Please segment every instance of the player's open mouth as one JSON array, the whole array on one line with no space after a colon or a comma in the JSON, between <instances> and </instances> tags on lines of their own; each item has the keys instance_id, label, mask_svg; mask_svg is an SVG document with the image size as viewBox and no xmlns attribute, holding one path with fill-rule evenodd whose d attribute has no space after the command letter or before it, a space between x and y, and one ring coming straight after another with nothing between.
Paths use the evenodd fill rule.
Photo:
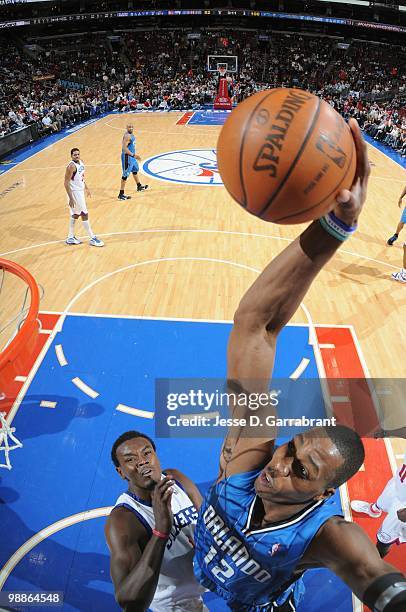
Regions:
<instances>
[{"instance_id":1,"label":"player's open mouth","mask_svg":"<svg viewBox=\"0 0 406 612\"><path fill-rule=\"evenodd\" d=\"M261 481L267 485L269 487L273 487L273 480L269 473L268 474L265 470L261 472L260 477Z\"/></svg>"},{"instance_id":2,"label":"player's open mouth","mask_svg":"<svg viewBox=\"0 0 406 612\"><path fill-rule=\"evenodd\" d=\"M147 477L151 475L153 471L152 468L147 467L149 468L144 468L141 470L140 471L140 475L144 477Z\"/></svg>"}]
</instances>

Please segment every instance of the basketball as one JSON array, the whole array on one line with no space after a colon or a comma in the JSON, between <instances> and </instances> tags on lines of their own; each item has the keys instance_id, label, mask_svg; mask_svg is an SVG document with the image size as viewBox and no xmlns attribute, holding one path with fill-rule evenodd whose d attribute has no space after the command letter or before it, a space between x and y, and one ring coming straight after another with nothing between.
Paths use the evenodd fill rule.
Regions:
<instances>
[{"instance_id":1,"label":"basketball","mask_svg":"<svg viewBox=\"0 0 406 612\"><path fill-rule=\"evenodd\" d=\"M230 195L250 213L264 220L282 224L295 224L319 218L335 207L335 199L340 190L350 188L354 179L356 164L356 153L351 130L342 117L326 102L304 90L289 88L278 88L258 92L241 102L225 122L218 140L217 151L218 167L223 182Z\"/></svg>"}]
</instances>

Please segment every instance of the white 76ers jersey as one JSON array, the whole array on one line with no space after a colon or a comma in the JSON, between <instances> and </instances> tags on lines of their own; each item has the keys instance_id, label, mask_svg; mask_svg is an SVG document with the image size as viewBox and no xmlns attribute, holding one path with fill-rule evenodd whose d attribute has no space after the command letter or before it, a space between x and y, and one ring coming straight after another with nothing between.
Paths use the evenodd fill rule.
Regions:
<instances>
[{"instance_id":1,"label":"white 76ers jersey","mask_svg":"<svg viewBox=\"0 0 406 612\"><path fill-rule=\"evenodd\" d=\"M197 582L193 574L194 536L194 530L198 514L190 499L178 483L174 483L171 505L173 516L173 526L166 545L156 591L150 609L155 612L166 612L187 601L199 599L201 594L204 590ZM152 505L144 500L142 500L132 493L128 491L118 497L115 507L124 507L131 511L144 526L150 536L155 525L155 520Z\"/></svg>"},{"instance_id":2,"label":"white 76ers jersey","mask_svg":"<svg viewBox=\"0 0 406 612\"><path fill-rule=\"evenodd\" d=\"M396 490L396 497L400 500L406 502L406 452L403 459L403 463L397 471L395 476Z\"/></svg>"},{"instance_id":3,"label":"white 76ers jersey","mask_svg":"<svg viewBox=\"0 0 406 612\"><path fill-rule=\"evenodd\" d=\"M399 519L397 512L406 507L406 453L402 464L398 469L396 473L388 483L378 499L377 504L387 515L379 529L377 535L378 540L384 544L392 544L396 542L397 544L406 543L406 524Z\"/></svg>"},{"instance_id":4,"label":"white 76ers jersey","mask_svg":"<svg viewBox=\"0 0 406 612\"><path fill-rule=\"evenodd\" d=\"M72 191L83 191L85 187L85 183L84 178L85 168L84 164L81 160L77 163L72 160L69 165L73 163L75 166L75 171L70 181L70 187Z\"/></svg>"},{"instance_id":5,"label":"white 76ers jersey","mask_svg":"<svg viewBox=\"0 0 406 612\"><path fill-rule=\"evenodd\" d=\"M389 512L393 504L397 501L402 503L404 508L406 505L406 453L402 464L398 469L394 476L389 480L377 501L377 505L385 512Z\"/></svg>"}]
</instances>

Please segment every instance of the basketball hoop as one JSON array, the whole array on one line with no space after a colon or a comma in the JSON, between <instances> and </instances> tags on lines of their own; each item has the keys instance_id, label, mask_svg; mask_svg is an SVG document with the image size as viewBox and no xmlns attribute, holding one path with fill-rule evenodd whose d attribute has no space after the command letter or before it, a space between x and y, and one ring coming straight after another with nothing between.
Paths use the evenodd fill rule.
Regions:
<instances>
[{"instance_id":1,"label":"basketball hoop","mask_svg":"<svg viewBox=\"0 0 406 612\"><path fill-rule=\"evenodd\" d=\"M36 343L40 326L38 318L40 294L38 285L33 277L25 268L14 262L0 258L0 269L3 273L1 286L3 291L5 284L4 277L6 272L19 278L27 285L23 306L16 316L0 330L2 332L13 324L15 328L10 339L5 345L2 351L0 351L0 402L4 400L7 396L7 389L14 380L16 375L21 375L25 368L25 363L28 357L33 353ZM25 303L29 293L30 295L30 304L26 308ZM13 303L13 311L17 310ZM6 301L2 299L3 304Z\"/></svg>"},{"instance_id":2,"label":"basketball hoop","mask_svg":"<svg viewBox=\"0 0 406 612\"><path fill-rule=\"evenodd\" d=\"M213 73L218 73L220 67L225 67L227 73L238 73L238 56L230 55L207 55L207 71Z\"/></svg>"},{"instance_id":3,"label":"basketball hoop","mask_svg":"<svg viewBox=\"0 0 406 612\"><path fill-rule=\"evenodd\" d=\"M6 413L0 411L0 451L4 451L5 457L5 463L0 463L0 467L2 467L11 470L12 468L10 461L9 456L10 451L23 447L23 444L14 436L15 427L10 427L6 420ZM10 446L9 439L12 443Z\"/></svg>"},{"instance_id":4,"label":"basketball hoop","mask_svg":"<svg viewBox=\"0 0 406 612\"><path fill-rule=\"evenodd\" d=\"M226 71L227 73L226 67L219 66L218 69L220 79L222 78L226 78Z\"/></svg>"},{"instance_id":5,"label":"basketball hoop","mask_svg":"<svg viewBox=\"0 0 406 612\"><path fill-rule=\"evenodd\" d=\"M23 304L19 310L14 306L15 296L11 290L11 298L7 301L2 296L2 304L9 309L12 315L10 321L0 329L0 333L11 328L11 336L0 353L0 407L4 410L0 412L0 452L4 452L6 462L3 462L0 454L0 467L11 469L9 452L23 446L14 434L15 430L6 419L7 413L14 400L13 389L15 384L16 376L22 375L29 367L29 361L35 349L40 328L40 323L38 318L40 295L39 288L34 278L25 268L14 262L0 258L0 270L2 274L0 288L2 293L6 284L13 288L13 282L9 283L5 282L6 273L22 280L25 285ZM31 302L26 306L29 293Z\"/></svg>"}]
</instances>

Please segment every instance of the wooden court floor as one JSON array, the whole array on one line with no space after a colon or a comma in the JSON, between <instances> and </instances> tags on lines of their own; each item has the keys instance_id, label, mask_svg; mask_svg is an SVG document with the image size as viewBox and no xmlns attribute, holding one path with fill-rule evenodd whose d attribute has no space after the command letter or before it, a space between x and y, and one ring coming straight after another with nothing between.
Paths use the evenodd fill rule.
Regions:
<instances>
[{"instance_id":1,"label":"wooden court floor","mask_svg":"<svg viewBox=\"0 0 406 612\"><path fill-rule=\"evenodd\" d=\"M108 116L71 134L0 176L0 193L19 183L0 200L0 254L26 266L44 288L41 310L64 312L74 298L73 312L230 320L242 295L260 270L300 232L302 227L273 225L254 218L233 202L223 187L166 182L141 175L141 182L150 184L150 191L136 194L131 176L126 190L133 198L125 203L117 200L121 173L120 166L121 140L129 115ZM388 248L386 241L396 227L400 213L397 202L405 182L405 170L381 152L369 145L372 170L368 199L358 231L320 275L306 297L305 304L314 323L353 325L371 377L400 378L405 376L404 348L406 344L405 321L406 288L391 280L391 273L400 268L402 260L402 240ZM144 158L179 149L214 149L220 130L218 126L176 125L183 113L146 113L131 116L137 141L137 152ZM78 146L86 166L86 177L93 196L87 200L91 223L96 234L105 241L105 249L88 247L87 240L77 248L65 246L69 215L63 184L65 168L70 159L69 150ZM2 318L15 308L15 291L1 294ZM403 425L402 416L387 412L385 428ZM395 454L404 453L404 441L394 440ZM293 321L306 322L303 312L299 311ZM77 236L86 238L79 222Z\"/></svg>"}]
</instances>

